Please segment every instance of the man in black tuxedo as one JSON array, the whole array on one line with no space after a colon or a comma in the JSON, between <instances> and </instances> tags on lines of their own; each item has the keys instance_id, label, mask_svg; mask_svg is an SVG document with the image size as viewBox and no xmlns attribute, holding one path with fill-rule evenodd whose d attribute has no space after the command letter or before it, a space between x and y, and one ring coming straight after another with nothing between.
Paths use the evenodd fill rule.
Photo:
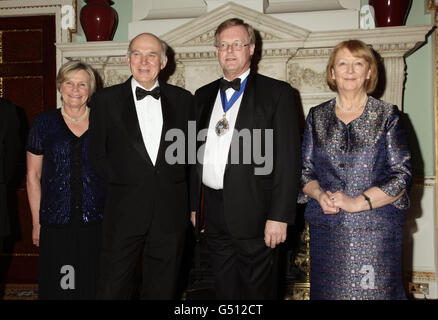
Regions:
<instances>
[{"instance_id":1,"label":"man in black tuxedo","mask_svg":"<svg viewBox=\"0 0 438 320\"><path fill-rule=\"evenodd\" d=\"M137 36L130 43L126 59L131 71L132 75L125 83L106 88L94 95L91 102L89 137L90 162L108 182L108 191L103 224L103 240L101 274L98 286L98 299L129 299L132 295L135 278L135 268L142 252L142 279L141 299L174 299L186 231L189 220L188 185L187 162L172 164L165 157L166 149L172 142L165 139L166 133L172 129L179 129L187 135L188 122L192 105L192 95L184 89L158 81L159 72L167 65L166 44L154 35L145 33Z\"/></svg>"},{"instance_id":2,"label":"man in black tuxedo","mask_svg":"<svg viewBox=\"0 0 438 320\"><path fill-rule=\"evenodd\" d=\"M205 233L210 255L210 261L216 284L216 298L221 299L275 299L277 294L278 245L286 240L287 224L294 223L296 199L298 191L301 159L299 133L294 91L289 84L253 72L250 67L255 47L255 34L251 26L238 19L231 19L224 22L217 28L215 38L216 53L225 77L215 81L197 90L195 94L195 111L198 131L208 129L205 145L200 148L197 169L192 177L191 219L194 224L202 201L205 221ZM256 154L260 150L265 152L265 162L263 168Z\"/></svg>"},{"instance_id":3,"label":"man in black tuxedo","mask_svg":"<svg viewBox=\"0 0 438 320\"><path fill-rule=\"evenodd\" d=\"M14 175L20 156L24 156L23 149L23 143L20 132L20 123L16 107L14 104L4 99L0 98L0 252L3 252L3 239L11 233L10 227L7 200L7 186L11 181Z\"/></svg>"}]
</instances>

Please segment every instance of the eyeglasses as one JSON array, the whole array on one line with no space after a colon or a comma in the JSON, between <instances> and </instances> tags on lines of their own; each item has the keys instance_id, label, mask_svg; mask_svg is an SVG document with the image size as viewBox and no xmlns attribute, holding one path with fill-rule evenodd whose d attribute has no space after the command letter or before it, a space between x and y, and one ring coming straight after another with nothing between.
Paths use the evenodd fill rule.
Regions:
<instances>
[{"instance_id":1,"label":"eyeglasses","mask_svg":"<svg viewBox=\"0 0 438 320\"><path fill-rule=\"evenodd\" d=\"M228 51L228 50L231 46L232 51L241 51L243 48L244 47L248 46L250 44L244 44L241 42L237 41L230 44L225 42L219 43L220 44L215 47L217 47L219 51Z\"/></svg>"}]
</instances>

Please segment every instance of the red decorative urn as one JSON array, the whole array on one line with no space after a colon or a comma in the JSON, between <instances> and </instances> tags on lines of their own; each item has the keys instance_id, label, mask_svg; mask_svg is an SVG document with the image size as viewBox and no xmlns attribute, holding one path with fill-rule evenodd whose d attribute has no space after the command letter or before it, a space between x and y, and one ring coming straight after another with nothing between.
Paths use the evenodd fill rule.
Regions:
<instances>
[{"instance_id":1,"label":"red decorative urn","mask_svg":"<svg viewBox=\"0 0 438 320\"><path fill-rule=\"evenodd\" d=\"M411 6L412 0L369 0L369 5L373 6L375 14L375 21L376 27L399 26L404 25L409 10Z\"/></svg>"},{"instance_id":2,"label":"red decorative urn","mask_svg":"<svg viewBox=\"0 0 438 320\"><path fill-rule=\"evenodd\" d=\"M118 23L118 15L115 9L111 7L114 1L108 0L85 0L86 4L80 11L80 21L86 37L87 41L108 41L113 39Z\"/></svg>"}]
</instances>

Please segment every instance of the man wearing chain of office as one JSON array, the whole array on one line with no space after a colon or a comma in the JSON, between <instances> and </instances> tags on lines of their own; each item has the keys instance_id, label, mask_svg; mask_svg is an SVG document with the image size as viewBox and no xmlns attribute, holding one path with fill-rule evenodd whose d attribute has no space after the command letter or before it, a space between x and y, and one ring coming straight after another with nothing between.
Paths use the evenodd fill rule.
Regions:
<instances>
[{"instance_id":1,"label":"man wearing chain of office","mask_svg":"<svg viewBox=\"0 0 438 320\"><path fill-rule=\"evenodd\" d=\"M197 90L195 94L195 111L198 130L208 130L201 156L192 177L191 190L192 223L196 225L196 215L202 213L205 223L205 232L215 284L216 299L277 299L277 273L279 244L286 240L288 223L293 223L294 219L300 169L300 142L295 97L292 87L287 83L258 74L250 67L255 48L255 33L253 28L240 19L234 18L224 21L217 29L215 35L216 54L223 73L223 77ZM272 133L272 139L252 139L261 143L260 150L270 150L272 169L265 172L257 172L257 163L253 161L242 161L248 147L237 132L248 131L254 133L261 130ZM239 161L231 161L237 154Z\"/></svg>"}]
</instances>

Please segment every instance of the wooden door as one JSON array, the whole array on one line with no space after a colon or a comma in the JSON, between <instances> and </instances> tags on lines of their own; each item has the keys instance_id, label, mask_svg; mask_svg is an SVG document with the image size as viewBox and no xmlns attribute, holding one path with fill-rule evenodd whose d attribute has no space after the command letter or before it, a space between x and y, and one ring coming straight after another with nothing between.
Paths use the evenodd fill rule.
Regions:
<instances>
[{"instance_id":1,"label":"wooden door","mask_svg":"<svg viewBox=\"0 0 438 320\"><path fill-rule=\"evenodd\" d=\"M0 18L0 96L13 102L18 107L22 114L24 131L23 135L27 136L27 131L36 115L46 110L56 108L56 86L55 81L56 75L55 20L54 16L14 17ZM10 190L8 202L11 216L13 235L5 241L4 253L0 257L0 283L37 283L38 275L38 248L32 244L31 234L32 228L31 215L27 199L25 184L25 157L24 153L20 164L21 172L17 179L16 188Z\"/></svg>"}]
</instances>

